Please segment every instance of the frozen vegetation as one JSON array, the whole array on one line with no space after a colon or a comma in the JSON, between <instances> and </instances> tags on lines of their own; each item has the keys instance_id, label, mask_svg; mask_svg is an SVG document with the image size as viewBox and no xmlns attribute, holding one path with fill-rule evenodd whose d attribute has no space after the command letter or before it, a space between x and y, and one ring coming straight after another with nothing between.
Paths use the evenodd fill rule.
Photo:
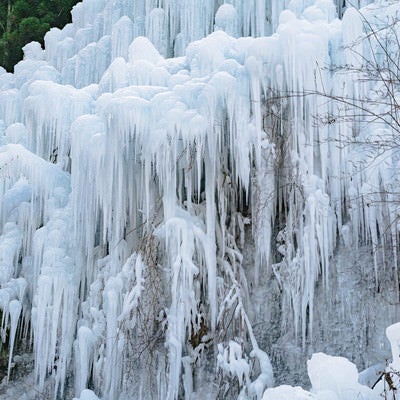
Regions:
<instances>
[{"instance_id":1,"label":"frozen vegetation","mask_svg":"<svg viewBox=\"0 0 400 400\"><path fill-rule=\"evenodd\" d=\"M400 321L398 267L400 201L398 173L400 166L397 114L400 3L387 0L355 1L354 8L340 0L85 0L72 8L73 23L47 32L44 51L37 42L24 46L24 57L12 74L0 69L0 293L2 358L7 357L0 398L26 400L38 398L94 400L160 399L321 400L376 400L393 395L385 377L373 387L377 370L399 371ZM396 386L396 374L389 374ZM394 359L386 367L385 358Z\"/></svg>"}]
</instances>

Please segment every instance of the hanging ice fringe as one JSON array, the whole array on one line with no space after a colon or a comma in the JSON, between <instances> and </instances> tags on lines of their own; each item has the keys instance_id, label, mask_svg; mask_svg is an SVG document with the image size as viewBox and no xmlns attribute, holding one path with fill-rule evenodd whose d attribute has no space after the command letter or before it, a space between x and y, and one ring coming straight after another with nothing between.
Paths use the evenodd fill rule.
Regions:
<instances>
[{"instance_id":1,"label":"hanging ice fringe","mask_svg":"<svg viewBox=\"0 0 400 400\"><path fill-rule=\"evenodd\" d=\"M0 225L0 283L1 341L8 344L7 380L12 376L13 356L20 343L33 341L34 379L38 392L51 392L52 398L109 399L157 399L234 398L259 400L274 381L269 355L273 338L262 341L251 302L260 286L273 282L281 304L281 335L293 335L294 343L305 347L312 342L316 284L328 290L332 273L331 260L340 239L350 248L370 243L373 253L376 290L380 287L380 267L392 256L397 280L398 225L381 230L400 215L388 196L399 188L393 174L400 166L396 148L383 156L354 150L352 139L385 138L393 135L389 125L361 125L357 119L334 119L335 107L326 97L339 96L355 98L376 88L360 79L335 72L334 66L352 66L356 70L375 52L360 40L366 28L358 12L350 8L340 21L344 3L327 0L280 1L268 0L199 1L195 0L127 1L85 0L73 7L73 22L61 30L53 28L46 35L44 52L36 43L24 47L25 57L10 75L0 68ZM393 5L382 14L394 15L399 6ZM277 398L272 390L265 399ZM366 18L375 12L365 8ZM265 298L265 308L273 307Z\"/></svg>"}]
</instances>

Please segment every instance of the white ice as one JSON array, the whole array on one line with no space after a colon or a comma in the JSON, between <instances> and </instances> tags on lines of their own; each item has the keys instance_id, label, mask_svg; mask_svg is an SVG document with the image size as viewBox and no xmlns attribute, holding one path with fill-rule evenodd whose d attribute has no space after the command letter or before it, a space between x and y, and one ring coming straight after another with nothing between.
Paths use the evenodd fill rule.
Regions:
<instances>
[{"instance_id":1,"label":"white ice","mask_svg":"<svg viewBox=\"0 0 400 400\"><path fill-rule=\"evenodd\" d=\"M35 385L40 392L47 390L53 399L69 396L80 400L137 398L174 399L216 395L227 388L241 399L249 399L375 399L375 394L357 383L357 367L345 359L316 354L309 360L310 393L297 387L274 388L273 354L275 335L260 328L262 316L280 314L275 324L283 341L289 338L302 352L311 349L315 335L315 316L323 311L316 300L317 293L328 293L337 269L333 261L342 245L350 252L362 247L370 249L374 290L379 291L387 273L397 285L398 225L389 223L400 215L389 194L398 192L399 153L395 147L382 154L369 151L362 143L393 139L393 125L336 116L337 112L356 112L328 100L331 95L351 98L380 96L383 84L365 82L357 70L379 50L379 40L363 41L367 30L375 27L381 35L390 34L381 23L400 12L399 4L383 0L358 2L359 10L331 0L234 0L225 2L210 0L84 0L72 9L72 22L62 29L54 28L45 35L45 49L35 42L24 46L24 57L11 74L0 68L0 276L1 342L9 342L8 378L19 341L33 342ZM398 329L387 328L394 355L398 353ZM384 114L387 110L378 102L375 111ZM371 23L368 29L361 14ZM263 309L257 315L256 302ZM259 293L267 293L260 303Z\"/></svg>"}]
</instances>

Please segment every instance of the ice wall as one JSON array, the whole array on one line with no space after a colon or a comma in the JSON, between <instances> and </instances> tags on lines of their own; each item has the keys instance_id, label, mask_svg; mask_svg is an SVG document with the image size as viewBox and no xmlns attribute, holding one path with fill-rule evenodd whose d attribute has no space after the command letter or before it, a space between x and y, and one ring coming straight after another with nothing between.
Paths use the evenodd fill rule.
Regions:
<instances>
[{"instance_id":1,"label":"ice wall","mask_svg":"<svg viewBox=\"0 0 400 400\"><path fill-rule=\"evenodd\" d=\"M73 23L46 33L44 52L36 43L24 47L25 57L12 75L0 70L1 170L0 295L2 339L9 338L10 353L9 374L15 341L33 338L35 384L40 392L51 389L54 399L66 395L90 398L96 395L103 399L133 398L187 399L202 395L205 386L212 397L261 399L265 388L274 385L269 346L263 346L253 328L258 316L252 308L252 297L267 281L281 303L280 336L287 335L304 348L313 338L316 285L326 288L335 272L331 260L339 242L355 250L359 244L370 245L374 260L374 284L379 291L383 267L397 283L398 227L389 223L398 217L397 205L385 196L395 192L395 173L399 162L395 147L377 155L362 143L393 136L391 121L364 123L357 117L359 109L331 98L353 99L381 88L360 78L362 63L380 49L380 40L365 42L359 39L373 26L379 27L383 18L371 18L379 11L381 17L394 16L399 6L380 1L364 9L362 14L351 7L339 21L343 5L329 0L289 1L126 1L86 0L73 7ZM254 247L250 260L243 258Z\"/></svg>"}]
</instances>

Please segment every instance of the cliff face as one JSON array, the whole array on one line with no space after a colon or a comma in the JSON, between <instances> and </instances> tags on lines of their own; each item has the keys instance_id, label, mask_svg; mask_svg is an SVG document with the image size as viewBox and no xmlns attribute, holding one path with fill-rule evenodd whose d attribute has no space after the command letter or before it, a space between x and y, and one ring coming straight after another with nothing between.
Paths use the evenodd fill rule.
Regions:
<instances>
[{"instance_id":1,"label":"cliff face","mask_svg":"<svg viewBox=\"0 0 400 400\"><path fill-rule=\"evenodd\" d=\"M12 74L0 72L1 167L0 298L3 336L10 346L9 374L14 343L33 340L34 376L38 391L51 390L55 398L72 389L77 396L88 387L104 399L141 398L261 398L265 388L277 382L299 382L305 378L300 366L313 351L333 351L350 358L363 368L385 357L384 327L397 320L398 284L397 170L399 165L394 108L398 87L373 72L387 73L397 47L396 3L377 1L359 11L349 8L341 21L336 17L343 7L328 0L306 1L233 1L224 5L214 1L124 1L86 0L74 7L72 24L47 32L44 52L36 42L24 47L25 57Z\"/></svg>"}]
</instances>

